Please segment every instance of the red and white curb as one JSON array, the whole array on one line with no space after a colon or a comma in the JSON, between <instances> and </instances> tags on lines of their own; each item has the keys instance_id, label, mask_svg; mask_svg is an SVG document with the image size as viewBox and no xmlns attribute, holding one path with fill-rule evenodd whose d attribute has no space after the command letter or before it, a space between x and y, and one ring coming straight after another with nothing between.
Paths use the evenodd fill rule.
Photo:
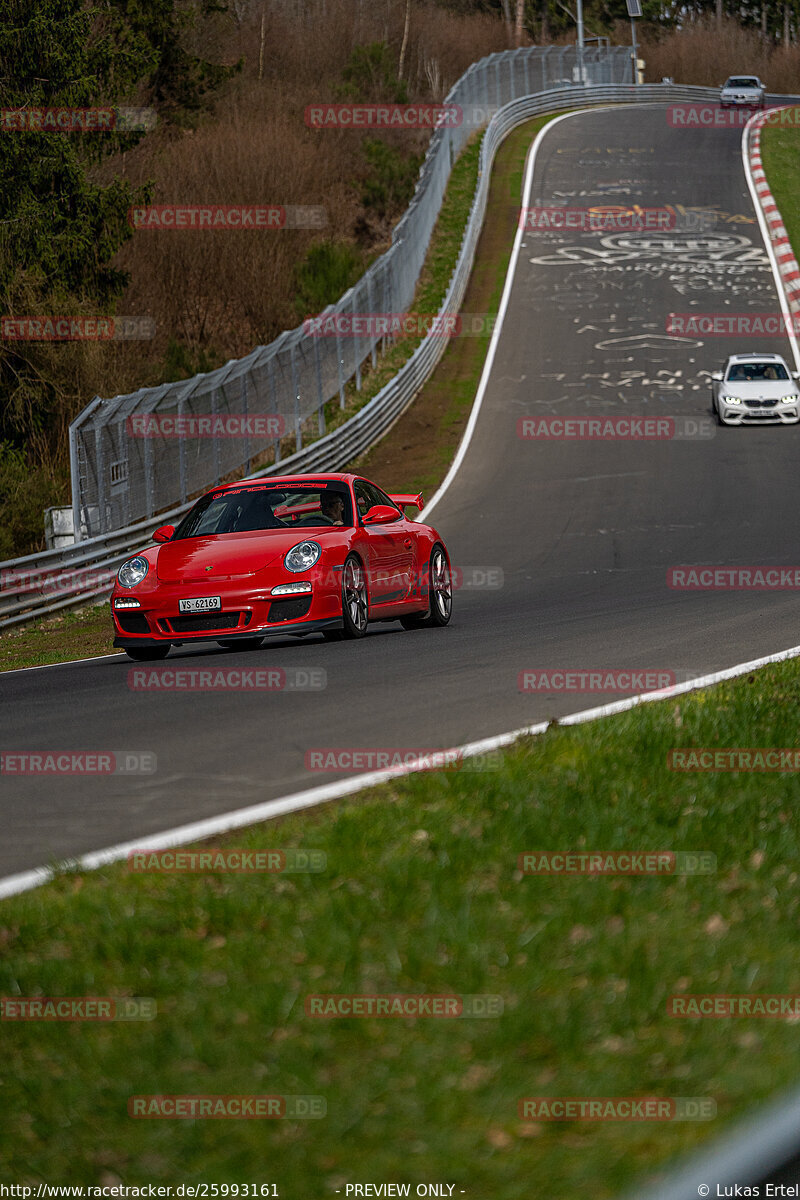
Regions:
<instances>
[{"instance_id":1,"label":"red and white curb","mask_svg":"<svg viewBox=\"0 0 800 1200\"><path fill-rule=\"evenodd\" d=\"M780 213L770 190L763 167L760 143L761 131L765 123L782 125L783 121L775 121L775 114L782 112L797 112L797 106L784 106L755 114L746 125L743 136L752 184L765 222L770 244L772 250L791 317L800 314L800 269L793 251Z\"/></svg>"}]
</instances>

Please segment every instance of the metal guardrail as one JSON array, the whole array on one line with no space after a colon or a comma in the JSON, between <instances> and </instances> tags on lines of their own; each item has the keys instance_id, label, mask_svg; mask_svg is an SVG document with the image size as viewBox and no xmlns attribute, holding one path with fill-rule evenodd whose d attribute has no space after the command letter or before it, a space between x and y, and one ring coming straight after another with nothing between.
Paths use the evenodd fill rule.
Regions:
<instances>
[{"instance_id":1,"label":"metal guardrail","mask_svg":"<svg viewBox=\"0 0 800 1200\"><path fill-rule=\"evenodd\" d=\"M0 563L0 629L38 617L45 616L110 592L113 573L125 558L145 544L154 529L182 515L192 505L188 502L129 527L63 548ZM714 99L717 93L714 89L665 85L630 85L556 89L520 98L502 107L489 122L481 147L478 184L456 264L439 313L458 313L467 287L486 209L492 164L500 144L512 129L537 115L607 104ZM379 439L409 405L434 370L449 342L442 334L428 334L394 378L356 414L336 430L280 462L254 473L254 477L266 475L340 470Z\"/></svg>"}]
</instances>

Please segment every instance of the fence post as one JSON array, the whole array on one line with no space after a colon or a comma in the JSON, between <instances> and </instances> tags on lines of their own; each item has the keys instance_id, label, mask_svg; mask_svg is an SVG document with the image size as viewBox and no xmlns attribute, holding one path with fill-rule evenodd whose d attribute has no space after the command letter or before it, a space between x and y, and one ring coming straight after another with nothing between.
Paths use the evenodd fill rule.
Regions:
<instances>
[{"instance_id":1,"label":"fence post","mask_svg":"<svg viewBox=\"0 0 800 1200\"><path fill-rule=\"evenodd\" d=\"M219 484L221 475L220 466L219 438L215 435L212 439L213 469L214 477L214 483ZM217 415L219 411L218 400L218 388L213 388L211 392L211 413L212 417Z\"/></svg>"},{"instance_id":2,"label":"fence post","mask_svg":"<svg viewBox=\"0 0 800 1200\"><path fill-rule=\"evenodd\" d=\"M272 409L278 416L278 408L276 392L274 361L274 355L270 355L268 362L268 371ZM275 440L274 449L274 459L275 465L281 461L281 439L279 435Z\"/></svg>"},{"instance_id":3,"label":"fence post","mask_svg":"<svg viewBox=\"0 0 800 1200\"><path fill-rule=\"evenodd\" d=\"M371 326L374 330L375 306L373 284L373 274L370 268L366 276L368 299L369 317ZM371 362L374 370L377 365L377 346L374 334L370 335L371 347Z\"/></svg>"},{"instance_id":4,"label":"fence post","mask_svg":"<svg viewBox=\"0 0 800 1200\"><path fill-rule=\"evenodd\" d=\"M290 346L290 359L293 395L294 399L294 407L296 450L298 453L302 448L302 433L300 413L300 404L299 385L297 375L295 359L295 345Z\"/></svg>"},{"instance_id":5,"label":"fence post","mask_svg":"<svg viewBox=\"0 0 800 1200\"><path fill-rule=\"evenodd\" d=\"M360 340L356 332L356 322L354 319L353 326L353 337L355 361L355 370L356 387L359 392L362 386L361 369L360 344ZM355 307L356 301L356 294L354 290L352 300L352 309L354 318L357 316Z\"/></svg>"},{"instance_id":6,"label":"fence post","mask_svg":"<svg viewBox=\"0 0 800 1200\"><path fill-rule=\"evenodd\" d=\"M336 327L336 346L337 366L339 389L340 409L345 409L345 384L343 368L343 362L341 346L341 336L337 320Z\"/></svg>"},{"instance_id":7,"label":"fence post","mask_svg":"<svg viewBox=\"0 0 800 1200\"><path fill-rule=\"evenodd\" d=\"M154 499L153 454L153 439L148 436L143 439L144 443L143 448L145 483L145 496L146 518L153 516L155 507Z\"/></svg>"},{"instance_id":8,"label":"fence post","mask_svg":"<svg viewBox=\"0 0 800 1200\"><path fill-rule=\"evenodd\" d=\"M324 435L326 430L325 419L325 400L323 395L320 357L319 338L313 338L315 365L315 369L317 384L318 420L318 430L320 437Z\"/></svg>"},{"instance_id":9,"label":"fence post","mask_svg":"<svg viewBox=\"0 0 800 1200\"><path fill-rule=\"evenodd\" d=\"M76 543L82 541L80 512L81 504L81 481L79 463L79 453L77 429L72 423L69 428L69 446L70 466L74 540ZM95 397L95 401L100 398Z\"/></svg>"},{"instance_id":10,"label":"fence post","mask_svg":"<svg viewBox=\"0 0 800 1200\"><path fill-rule=\"evenodd\" d=\"M248 390L247 371L242 376L242 394L241 398L242 414L245 420L244 447L245 459L244 468L246 474L249 474L251 466L250 455L249 434L247 426L248 408Z\"/></svg>"}]
</instances>

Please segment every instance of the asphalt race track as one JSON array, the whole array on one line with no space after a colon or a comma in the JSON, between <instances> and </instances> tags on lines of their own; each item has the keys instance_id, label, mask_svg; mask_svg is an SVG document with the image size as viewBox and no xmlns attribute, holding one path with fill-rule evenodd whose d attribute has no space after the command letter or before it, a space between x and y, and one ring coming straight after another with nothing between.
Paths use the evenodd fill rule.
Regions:
<instances>
[{"instance_id":1,"label":"asphalt race track","mask_svg":"<svg viewBox=\"0 0 800 1200\"><path fill-rule=\"evenodd\" d=\"M522 694L518 689L518 672L532 667L639 667L702 674L800 643L800 604L793 592L681 592L667 588L667 568L683 564L790 565L800 562L793 518L800 502L800 428L716 429L710 439L615 442L520 440L519 418L555 416L709 416L709 375L729 352L763 349L792 357L786 339L679 338L665 334L668 313L779 312L777 296L741 164L741 129L686 130L669 126L666 105L590 111L559 122L541 142L531 203L583 206L605 202L702 207L708 227L660 233L526 233L480 419L461 470L432 516L458 567L490 570L503 587L463 588L456 593L453 621L447 630L404 631L398 624L375 626L360 643L326 644L321 638L273 640L254 653L181 648L164 663L135 665L124 656L0 676L3 751L126 750L154 752L159 767L153 775L2 779L0 877L332 780L304 767L305 752L313 747L447 747L588 707L615 696ZM178 666L323 668L328 686L318 691L160 693L130 690L129 671L161 672Z\"/></svg>"}]
</instances>

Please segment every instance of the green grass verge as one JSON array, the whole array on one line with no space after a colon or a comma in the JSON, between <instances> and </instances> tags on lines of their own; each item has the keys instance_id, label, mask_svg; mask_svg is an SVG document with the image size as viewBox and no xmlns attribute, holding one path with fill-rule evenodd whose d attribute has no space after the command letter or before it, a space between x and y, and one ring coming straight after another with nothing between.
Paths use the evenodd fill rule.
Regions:
<instances>
[{"instance_id":1,"label":"green grass verge","mask_svg":"<svg viewBox=\"0 0 800 1200\"><path fill-rule=\"evenodd\" d=\"M0 632L0 671L8 671L26 667L46 665L114 653L112 625L108 602L86 608L70 611Z\"/></svg>"},{"instance_id":2,"label":"green grass verge","mask_svg":"<svg viewBox=\"0 0 800 1200\"><path fill-rule=\"evenodd\" d=\"M769 185L781 215L795 255L800 259L800 153L800 130L793 126L781 127L767 124L762 128L761 139L762 161Z\"/></svg>"},{"instance_id":3,"label":"green grass verge","mask_svg":"<svg viewBox=\"0 0 800 1200\"><path fill-rule=\"evenodd\" d=\"M154 996L159 1014L150 1024L3 1024L1 1158L9 1179L68 1183L278 1182L282 1196L331 1196L347 1182L451 1182L474 1198L611 1197L672 1155L717 1134L731 1117L794 1079L798 1025L768 1020L679 1021L666 1015L672 992L796 992L800 781L795 775L674 775L665 768L667 751L676 746L797 746L800 667L793 661L705 691L571 729L555 727L507 753L502 769L477 776L463 771L424 774L229 837L232 846L317 848L327 855L326 873L302 876L133 876L123 866L61 877L37 891L4 901L0 915L0 995ZM569 849L710 850L718 859L715 876L677 878L520 878L515 866L520 851ZM523 1123L515 1106L523 1095L714 1096L719 1117L705 1124ZM300 1094L325 1096L328 1116L316 1121L135 1121L126 1116L128 1096L153 1093ZM308 993L499 993L506 1003L503 1017L483 1020L313 1020L303 1013Z\"/></svg>"}]
</instances>

